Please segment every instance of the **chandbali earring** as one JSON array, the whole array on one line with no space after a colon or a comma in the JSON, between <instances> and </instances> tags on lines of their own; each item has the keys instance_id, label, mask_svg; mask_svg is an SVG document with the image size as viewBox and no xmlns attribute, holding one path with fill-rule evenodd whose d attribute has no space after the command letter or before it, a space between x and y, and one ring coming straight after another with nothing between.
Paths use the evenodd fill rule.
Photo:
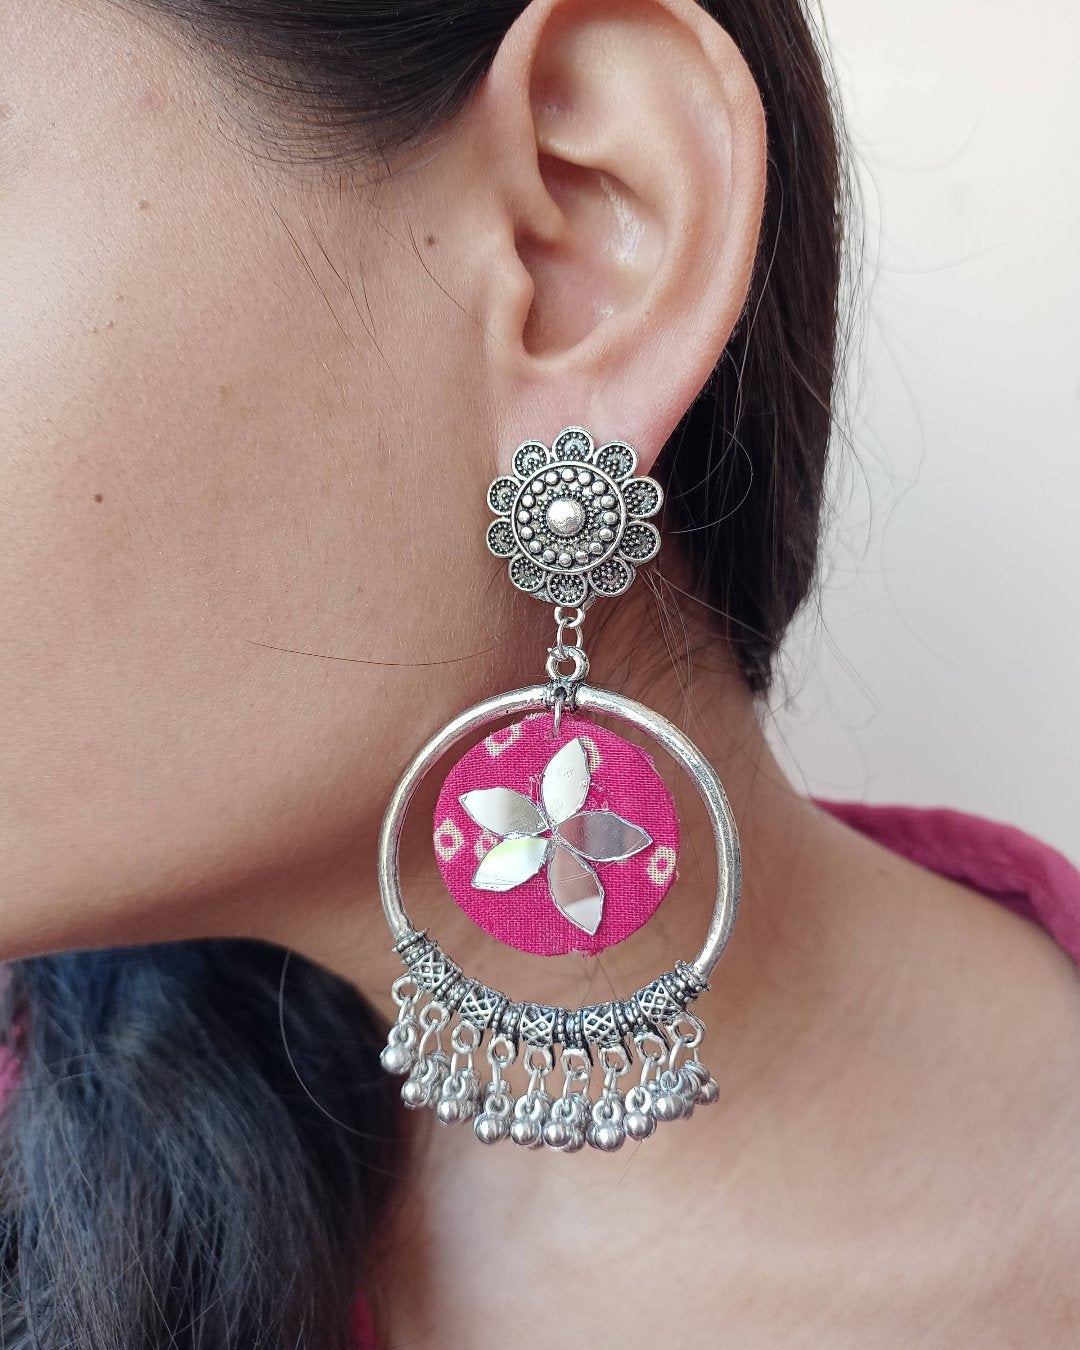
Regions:
<instances>
[{"instance_id":1,"label":"chandbali earring","mask_svg":"<svg viewBox=\"0 0 1080 1350\"><path fill-rule=\"evenodd\" d=\"M699 1057L704 1025L689 1007L703 991L735 925L741 878L738 833L722 783L703 755L671 721L633 699L590 685L581 628L587 608L598 598L622 595L661 545L654 518L664 500L661 486L650 477L636 476L637 452L623 440L597 445L583 427L566 427L551 444L527 439L512 455L513 476L497 478L489 487L488 549L507 563L511 583L554 607L555 641L547 650L546 681L489 698L457 716L423 746L408 765L388 804L379 841L379 881L383 907L405 970L392 987L399 1013L381 1057L384 1069L404 1077L400 1095L409 1108L431 1107L441 1122L470 1122L478 1139L573 1152L587 1144L609 1152L717 1099L719 1088ZM628 937L652 915L677 876L679 825L672 799L649 754L589 718L600 714L645 732L677 762L696 786L710 819L717 853L717 889L712 919L699 952L627 996L575 1009L518 1001L467 976L426 931L411 926L400 888L398 847L409 802L423 777L452 747L494 722L502 723L459 759L442 786L432 826L436 860L452 897L477 925L511 947L534 954L598 953ZM515 1092L507 1075L516 1060L523 1090Z\"/></svg>"}]
</instances>

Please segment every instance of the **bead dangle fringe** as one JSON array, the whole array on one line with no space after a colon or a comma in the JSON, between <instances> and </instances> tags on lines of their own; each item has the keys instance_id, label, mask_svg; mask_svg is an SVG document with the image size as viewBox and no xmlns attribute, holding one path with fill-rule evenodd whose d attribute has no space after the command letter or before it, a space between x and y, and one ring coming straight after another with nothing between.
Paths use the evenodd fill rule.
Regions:
<instances>
[{"instance_id":1,"label":"bead dangle fringe","mask_svg":"<svg viewBox=\"0 0 1080 1350\"><path fill-rule=\"evenodd\" d=\"M699 1057L705 1027L686 1005L708 987L685 962L628 998L575 1011L539 1004L520 1004L467 978L423 932L412 931L395 945L408 971L391 988L399 1012L380 1059L386 1071L405 1077L400 1096L408 1109L431 1108L442 1123L471 1122L477 1139L490 1145L508 1137L521 1146L575 1153L586 1144L605 1152L616 1151L625 1141L649 1138L658 1123L690 1118L696 1106L716 1102L720 1088ZM505 1074L519 1058L527 1083L517 1096ZM476 1066L481 1055L486 1062L485 1075Z\"/></svg>"}]
</instances>

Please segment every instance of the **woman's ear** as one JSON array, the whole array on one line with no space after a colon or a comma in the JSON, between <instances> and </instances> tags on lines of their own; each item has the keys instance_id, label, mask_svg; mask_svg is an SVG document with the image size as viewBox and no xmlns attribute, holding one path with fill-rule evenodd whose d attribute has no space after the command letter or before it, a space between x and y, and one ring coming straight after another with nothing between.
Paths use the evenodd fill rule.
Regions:
<instances>
[{"instance_id":1,"label":"woman's ear","mask_svg":"<svg viewBox=\"0 0 1080 1350\"><path fill-rule=\"evenodd\" d=\"M619 436L637 446L641 471L648 468L717 363L745 302L756 251L765 182L766 152L763 109L749 69L728 34L693 0L534 0L506 33L469 115L484 147L486 221L477 292L499 448L500 472L516 444L530 434L548 440L567 424L585 424L600 442Z\"/></svg>"}]
</instances>

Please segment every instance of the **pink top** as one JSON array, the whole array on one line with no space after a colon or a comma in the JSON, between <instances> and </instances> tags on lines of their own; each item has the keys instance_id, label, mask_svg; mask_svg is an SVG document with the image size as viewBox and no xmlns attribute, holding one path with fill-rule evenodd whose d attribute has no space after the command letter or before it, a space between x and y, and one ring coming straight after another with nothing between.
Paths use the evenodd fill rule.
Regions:
<instances>
[{"instance_id":1,"label":"pink top","mask_svg":"<svg viewBox=\"0 0 1080 1350\"><path fill-rule=\"evenodd\" d=\"M1080 871L1057 850L1018 828L954 809L817 800L817 804L838 819L886 847L927 868L973 888L1045 929L1073 960L1080 962ZM353 1312L357 1350L375 1350L373 1324L365 1301L358 1298ZM17 1065L11 1057L0 1059L0 1098L17 1083Z\"/></svg>"}]
</instances>

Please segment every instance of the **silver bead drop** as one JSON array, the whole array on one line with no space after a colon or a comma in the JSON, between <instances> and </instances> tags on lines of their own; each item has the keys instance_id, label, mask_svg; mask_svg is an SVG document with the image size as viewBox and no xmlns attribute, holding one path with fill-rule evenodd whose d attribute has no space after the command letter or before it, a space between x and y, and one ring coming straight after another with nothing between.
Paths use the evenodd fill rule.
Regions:
<instances>
[{"instance_id":1,"label":"silver bead drop","mask_svg":"<svg viewBox=\"0 0 1080 1350\"><path fill-rule=\"evenodd\" d=\"M634 1141L649 1138L656 1128L656 1120L651 1112L632 1111L627 1114L624 1123L625 1134Z\"/></svg>"},{"instance_id":2,"label":"silver bead drop","mask_svg":"<svg viewBox=\"0 0 1080 1350\"><path fill-rule=\"evenodd\" d=\"M505 1118L491 1115L485 1112L477 1116L474 1125L474 1131L478 1139L485 1144L494 1144L506 1137L508 1133L508 1127Z\"/></svg>"},{"instance_id":3,"label":"silver bead drop","mask_svg":"<svg viewBox=\"0 0 1080 1350\"><path fill-rule=\"evenodd\" d=\"M686 1104L682 1096L674 1092L663 1092L656 1099L654 1107L654 1113L657 1120L665 1122L681 1119L686 1113Z\"/></svg>"},{"instance_id":4,"label":"silver bead drop","mask_svg":"<svg viewBox=\"0 0 1080 1350\"><path fill-rule=\"evenodd\" d=\"M560 1150L566 1147L570 1140L573 1133L573 1127L566 1121L560 1118L554 1118L547 1121L543 1128L543 1142L549 1147Z\"/></svg>"},{"instance_id":5,"label":"silver bead drop","mask_svg":"<svg viewBox=\"0 0 1080 1350\"><path fill-rule=\"evenodd\" d=\"M623 1127L611 1122L599 1124L594 1121L589 1127L587 1133L587 1140L590 1145L603 1152L613 1152L622 1146L625 1140L625 1132Z\"/></svg>"},{"instance_id":6,"label":"silver bead drop","mask_svg":"<svg viewBox=\"0 0 1080 1350\"><path fill-rule=\"evenodd\" d=\"M402 1086L401 1096L404 1106L409 1109L419 1109L427 1104L429 1097L428 1090L417 1077L409 1077Z\"/></svg>"},{"instance_id":7,"label":"silver bead drop","mask_svg":"<svg viewBox=\"0 0 1080 1350\"><path fill-rule=\"evenodd\" d=\"M380 1063L387 1072L397 1075L407 1074L412 1068L414 1061L414 1055L404 1045L391 1043L384 1048L380 1055Z\"/></svg>"},{"instance_id":8,"label":"silver bead drop","mask_svg":"<svg viewBox=\"0 0 1080 1350\"><path fill-rule=\"evenodd\" d=\"M510 1127L510 1137L515 1144L524 1147L535 1147L542 1142L542 1128L539 1122L531 1119L518 1118L514 1120Z\"/></svg>"},{"instance_id":9,"label":"silver bead drop","mask_svg":"<svg viewBox=\"0 0 1080 1350\"><path fill-rule=\"evenodd\" d=\"M720 1089L718 1081L711 1074L698 1090L696 1097L697 1102L702 1105L712 1105L719 1099Z\"/></svg>"}]
</instances>

